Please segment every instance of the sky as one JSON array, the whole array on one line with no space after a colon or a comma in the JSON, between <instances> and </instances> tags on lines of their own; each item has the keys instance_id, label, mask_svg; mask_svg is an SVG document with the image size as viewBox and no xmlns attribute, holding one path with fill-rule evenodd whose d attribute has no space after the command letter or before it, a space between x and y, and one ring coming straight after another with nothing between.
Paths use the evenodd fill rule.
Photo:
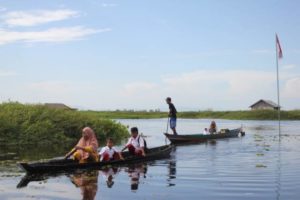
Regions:
<instances>
[{"instance_id":1,"label":"sky","mask_svg":"<svg viewBox=\"0 0 300 200\"><path fill-rule=\"evenodd\" d=\"M276 62L275 33L278 34L284 57L279 61L280 97L282 110L300 109L300 15L299 11L300 1L296 0L225 0L78 0L74 1L62 0L40 1L36 0L8 1L0 0L0 102L17 101L23 103L62 103L79 109L102 110L128 109L143 110L155 109L168 110L164 98L171 97L178 111L219 110L248 110L249 106L260 99L266 99L277 102L276 78Z\"/></svg>"}]
</instances>

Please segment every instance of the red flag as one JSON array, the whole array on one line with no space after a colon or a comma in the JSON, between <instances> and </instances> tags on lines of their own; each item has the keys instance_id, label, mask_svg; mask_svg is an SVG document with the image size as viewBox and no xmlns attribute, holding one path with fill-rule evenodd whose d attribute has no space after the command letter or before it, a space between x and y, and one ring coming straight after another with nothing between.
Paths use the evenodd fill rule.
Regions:
<instances>
[{"instance_id":1,"label":"red flag","mask_svg":"<svg viewBox=\"0 0 300 200\"><path fill-rule=\"evenodd\" d=\"M281 47L277 34L276 35L276 41L277 51L278 57L279 59L283 57L283 55Z\"/></svg>"}]
</instances>

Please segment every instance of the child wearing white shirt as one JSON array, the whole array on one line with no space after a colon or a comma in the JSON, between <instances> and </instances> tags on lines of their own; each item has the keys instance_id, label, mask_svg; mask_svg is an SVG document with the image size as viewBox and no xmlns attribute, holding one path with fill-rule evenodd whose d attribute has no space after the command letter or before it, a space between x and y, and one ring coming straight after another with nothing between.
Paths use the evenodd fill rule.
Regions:
<instances>
[{"instance_id":1,"label":"child wearing white shirt","mask_svg":"<svg viewBox=\"0 0 300 200\"><path fill-rule=\"evenodd\" d=\"M100 152L99 154L100 158L100 161L106 161L122 159L122 160L124 159L122 155L113 145L113 140L110 138L108 138L107 141L107 146L103 147Z\"/></svg>"},{"instance_id":2,"label":"child wearing white shirt","mask_svg":"<svg viewBox=\"0 0 300 200\"><path fill-rule=\"evenodd\" d=\"M135 155L140 155L145 156L145 149L144 140L139 134L138 136L138 131L137 127L133 127L132 129L131 127L131 136L128 141L126 145L122 150L123 152L127 147L130 154Z\"/></svg>"}]
</instances>

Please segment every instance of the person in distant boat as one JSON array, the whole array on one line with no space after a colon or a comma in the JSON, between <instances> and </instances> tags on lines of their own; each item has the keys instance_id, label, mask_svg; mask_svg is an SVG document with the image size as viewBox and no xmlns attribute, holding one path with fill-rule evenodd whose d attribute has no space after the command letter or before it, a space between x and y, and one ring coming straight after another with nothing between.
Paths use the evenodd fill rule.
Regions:
<instances>
[{"instance_id":1,"label":"person in distant boat","mask_svg":"<svg viewBox=\"0 0 300 200\"><path fill-rule=\"evenodd\" d=\"M174 135L177 135L176 128L177 115L177 111L170 97L167 97L166 100L166 102L169 106L169 111L170 123L170 127L172 130Z\"/></svg>"},{"instance_id":2,"label":"person in distant boat","mask_svg":"<svg viewBox=\"0 0 300 200\"><path fill-rule=\"evenodd\" d=\"M89 127L85 127L82 131L82 136L78 143L77 144L72 150L71 152L74 151L73 158L81 163L89 162L93 162L98 161L98 153L97 155L98 142L95 134L93 130Z\"/></svg>"},{"instance_id":3,"label":"person in distant boat","mask_svg":"<svg viewBox=\"0 0 300 200\"><path fill-rule=\"evenodd\" d=\"M131 136L128 141L126 145L122 150L123 151L128 148L128 151L133 155L138 155L145 156L145 142L143 138L138 134L138 128L136 127L132 127L131 130Z\"/></svg>"},{"instance_id":4,"label":"person in distant boat","mask_svg":"<svg viewBox=\"0 0 300 200\"><path fill-rule=\"evenodd\" d=\"M203 131L203 135L208 135L209 133L208 128L205 128Z\"/></svg>"},{"instance_id":5,"label":"person in distant boat","mask_svg":"<svg viewBox=\"0 0 300 200\"><path fill-rule=\"evenodd\" d=\"M107 141L107 146L103 147L100 152L99 155L100 161L104 161L117 160L121 159L124 160L123 156L122 155L116 148L116 147L113 146L113 142L112 138L108 138Z\"/></svg>"},{"instance_id":6,"label":"person in distant boat","mask_svg":"<svg viewBox=\"0 0 300 200\"><path fill-rule=\"evenodd\" d=\"M213 134L217 132L217 128L216 123L215 121L212 121L210 125L209 132L211 134Z\"/></svg>"}]
</instances>

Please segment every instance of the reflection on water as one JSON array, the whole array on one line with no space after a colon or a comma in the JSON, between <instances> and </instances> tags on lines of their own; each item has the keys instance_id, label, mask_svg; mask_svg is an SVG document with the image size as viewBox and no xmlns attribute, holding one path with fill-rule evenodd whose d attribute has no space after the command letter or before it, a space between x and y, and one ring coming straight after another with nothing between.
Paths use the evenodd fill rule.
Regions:
<instances>
[{"instance_id":1,"label":"reflection on water","mask_svg":"<svg viewBox=\"0 0 300 200\"><path fill-rule=\"evenodd\" d=\"M82 197L83 200L94 200L95 197L98 189L98 171L88 171L90 172L85 172L78 174L74 174L70 176L71 181L75 186L80 188Z\"/></svg>"},{"instance_id":2,"label":"reflection on water","mask_svg":"<svg viewBox=\"0 0 300 200\"><path fill-rule=\"evenodd\" d=\"M138 190L139 181L141 176L144 178L146 178L147 166L148 165L144 163L140 163L138 164L132 165L128 167L125 171L127 172L129 177L130 177L130 187L132 191Z\"/></svg>"},{"instance_id":3,"label":"reflection on water","mask_svg":"<svg viewBox=\"0 0 300 200\"><path fill-rule=\"evenodd\" d=\"M282 123L282 136L279 144L277 128L277 122L267 121L243 121L217 120L218 126L222 128L235 128L243 123L246 133L246 137L211 141L202 144L182 146L177 146L172 153L171 158L163 160L118 168L109 168L96 171L80 171L70 174L46 175L42 177L32 177L28 179L23 179L22 189L15 188L24 174L15 165L15 161L22 155L30 155L30 153L0 150L3 156L0 166L0 199L46 199L50 200L93 199L203 199L217 200L262 199L289 199L293 200L299 199L300 193L300 123L296 121L286 121ZM123 124L131 126L138 126L147 138L148 146L157 146L164 145L165 139L163 132L165 123L164 119L156 119L152 120L120 120ZM186 120L178 119L178 133L198 133L212 120ZM62 154L51 155L55 157ZM34 156L39 159L44 157Z\"/></svg>"},{"instance_id":4,"label":"reflection on water","mask_svg":"<svg viewBox=\"0 0 300 200\"><path fill-rule=\"evenodd\" d=\"M113 180L120 171L120 168L119 168L113 167L115 168L110 168L104 169L101 171L103 176L106 181L106 183L108 188L112 188L113 184L114 186L114 182Z\"/></svg>"}]
</instances>

